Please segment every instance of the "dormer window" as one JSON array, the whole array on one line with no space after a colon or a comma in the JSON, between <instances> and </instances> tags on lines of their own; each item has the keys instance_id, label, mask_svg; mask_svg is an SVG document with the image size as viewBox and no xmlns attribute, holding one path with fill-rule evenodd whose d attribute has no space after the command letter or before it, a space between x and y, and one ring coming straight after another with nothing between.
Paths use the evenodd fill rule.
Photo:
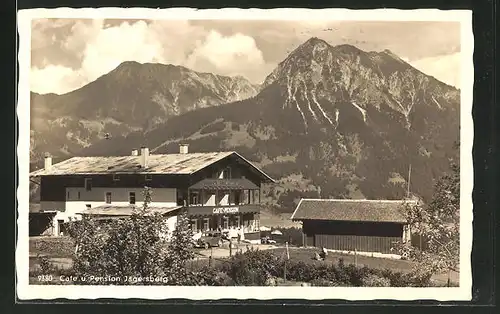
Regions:
<instances>
[{"instance_id":1,"label":"dormer window","mask_svg":"<svg viewBox=\"0 0 500 314\"><path fill-rule=\"evenodd\" d=\"M152 175L148 174L146 174L145 177L145 181L152 181Z\"/></svg>"},{"instance_id":2,"label":"dormer window","mask_svg":"<svg viewBox=\"0 0 500 314\"><path fill-rule=\"evenodd\" d=\"M119 181L120 179L119 175L115 174L113 174L113 181Z\"/></svg>"},{"instance_id":3,"label":"dormer window","mask_svg":"<svg viewBox=\"0 0 500 314\"><path fill-rule=\"evenodd\" d=\"M91 191L92 189L92 179L90 178L85 178L85 182L84 180L85 184L84 183L85 187L86 192L87 191Z\"/></svg>"}]
</instances>

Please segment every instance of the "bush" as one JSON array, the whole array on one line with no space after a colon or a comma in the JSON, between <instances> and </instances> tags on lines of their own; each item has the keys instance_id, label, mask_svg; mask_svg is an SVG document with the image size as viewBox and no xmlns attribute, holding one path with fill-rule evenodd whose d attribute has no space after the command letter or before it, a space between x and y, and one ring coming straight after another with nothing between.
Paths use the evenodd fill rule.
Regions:
<instances>
[{"instance_id":1,"label":"bush","mask_svg":"<svg viewBox=\"0 0 500 314\"><path fill-rule=\"evenodd\" d=\"M372 274L363 279L363 286L368 287L390 287L391 283L389 279L384 277L381 277L377 275Z\"/></svg>"},{"instance_id":2,"label":"bush","mask_svg":"<svg viewBox=\"0 0 500 314\"><path fill-rule=\"evenodd\" d=\"M54 266L47 257L43 256L41 257L39 257L39 265L41 273L46 274L51 274L54 272L55 268Z\"/></svg>"},{"instance_id":3,"label":"bush","mask_svg":"<svg viewBox=\"0 0 500 314\"><path fill-rule=\"evenodd\" d=\"M41 254L51 257L72 257L74 253L74 241L69 237L33 237L29 239L29 252L34 255Z\"/></svg>"},{"instance_id":4,"label":"bush","mask_svg":"<svg viewBox=\"0 0 500 314\"><path fill-rule=\"evenodd\" d=\"M352 264L346 265L341 258L337 264L319 263L321 264L309 264L302 261L286 261L286 276L287 280L302 282L308 282L317 286L358 286L387 287L391 286L398 287L423 287L431 285L430 281L430 277L421 277L414 273L404 274L387 269L385 270L373 269L366 267L358 267ZM220 272L227 274L235 285L256 286L273 285L273 278L283 278L284 274L285 260L269 251L261 251L252 249L244 253L238 253L217 269ZM208 285L215 285L213 282Z\"/></svg>"},{"instance_id":5,"label":"bush","mask_svg":"<svg viewBox=\"0 0 500 314\"><path fill-rule=\"evenodd\" d=\"M283 277L284 261L285 260L268 251L263 251L252 249L250 249L243 253L237 253L221 266L221 271L226 273L229 275L236 285L255 285L264 286L269 278L274 277Z\"/></svg>"}]
</instances>

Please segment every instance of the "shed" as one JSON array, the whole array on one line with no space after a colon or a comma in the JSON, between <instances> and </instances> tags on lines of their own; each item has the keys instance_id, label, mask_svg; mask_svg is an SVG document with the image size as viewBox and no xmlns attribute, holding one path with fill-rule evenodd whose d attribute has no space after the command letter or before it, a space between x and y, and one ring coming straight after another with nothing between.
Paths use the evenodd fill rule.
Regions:
<instances>
[{"instance_id":1,"label":"shed","mask_svg":"<svg viewBox=\"0 0 500 314\"><path fill-rule=\"evenodd\" d=\"M406 241L410 238L410 231L403 210L403 203L414 202L402 200L360 200L338 199L301 199L291 217L292 221L301 221L304 235L304 246L322 247L333 250L346 251L389 253L395 242Z\"/></svg>"}]
</instances>

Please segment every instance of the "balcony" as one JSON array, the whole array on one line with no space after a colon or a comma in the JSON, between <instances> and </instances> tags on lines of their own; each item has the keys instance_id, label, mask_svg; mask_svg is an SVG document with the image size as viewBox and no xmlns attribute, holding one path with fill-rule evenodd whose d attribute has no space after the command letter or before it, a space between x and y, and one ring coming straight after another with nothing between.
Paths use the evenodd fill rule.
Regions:
<instances>
[{"instance_id":1,"label":"balcony","mask_svg":"<svg viewBox=\"0 0 500 314\"><path fill-rule=\"evenodd\" d=\"M215 205L211 206L199 205L189 205L187 208L187 212L189 216L201 216L224 215L228 215L251 214L249 213L258 214L261 210L261 206L258 204L245 204L243 205Z\"/></svg>"}]
</instances>

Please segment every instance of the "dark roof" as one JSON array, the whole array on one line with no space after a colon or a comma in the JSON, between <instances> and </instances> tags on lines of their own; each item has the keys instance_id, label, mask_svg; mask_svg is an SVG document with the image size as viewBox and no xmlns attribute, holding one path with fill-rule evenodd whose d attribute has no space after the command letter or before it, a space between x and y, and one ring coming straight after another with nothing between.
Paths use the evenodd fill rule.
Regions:
<instances>
[{"instance_id":1,"label":"dark roof","mask_svg":"<svg viewBox=\"0 0 500 314\"><path fill-rule=\"evenodd\" d=\"M58 175L89 174L115 173L118 174L122 173L151 174L190 174L202 169L234 153L232 152L215 152L213 153L166 154L150 154L148 157L148 164L146 168L141 168L140 163L141 156L108 156L86 157L74 157L53 165L48 170L42 169L32 172L29 176Z\"/></svg>"},{"instance_id":2,"label":"dark roof","mask_svg":"<svg viewBox=\"0 0 500 314\"><path fill-rule=\"evenodd\" d=\"M111 205L104 205L84 210L78 214L86 215L107 216L131 216L134 210L140 210L143 206L137 206L129 205L125 206ZM152 206L148 208L151 213L156 213L165 214L170 213L182 208L182 206L166 207L158 207Z\"/></svg>"},{"instance_id":3,"label":"dark roof","mask_svg":"<svg viewBox=\"0 0 500 314\"><path fill-rule=\"evenodd\" d=\"M406 219L402 211L402 205L405 200L358 200L336 199L302 199L295 210L291 217L292 220L323 220L346 221L381 222L386 222L405 223ZM415 202L413 201L405 201L408 202Z\"/></svg>"},{"instance_id":4,"label":"dark roof","mask_svg":"<svg viewBox=\"0 0 500 314\"><path fill-rule=\"evenodd\" d=\"M53 165L48 170L42 169L30 173L30 177L35 177L49 175L53 176L58 175L70 175L115 174L192 174L209 166L231 155L236 156L252 167L265 178L266 181L274 182L274 180L265 173L242 156L236 152L207 152L205 153L169 154L150 154L148 157L148 164L146 168L141 168L140 163L141 156L116 156L94 157L74 157Z\"/></svg>"},{"instance_id":5,"label":"dark roof","mask_svg":"<svg viewBox=\"0 0 500 314\"><path fill-rule=\"evenodd\" d=\"M192 189L196 189L217 190L228 190L251 189L258 189L259 187L255 184L249 180L245 178L238 178L234 179L205 179L198 182L189 188Z\"/></svg>"}]
</instances>

